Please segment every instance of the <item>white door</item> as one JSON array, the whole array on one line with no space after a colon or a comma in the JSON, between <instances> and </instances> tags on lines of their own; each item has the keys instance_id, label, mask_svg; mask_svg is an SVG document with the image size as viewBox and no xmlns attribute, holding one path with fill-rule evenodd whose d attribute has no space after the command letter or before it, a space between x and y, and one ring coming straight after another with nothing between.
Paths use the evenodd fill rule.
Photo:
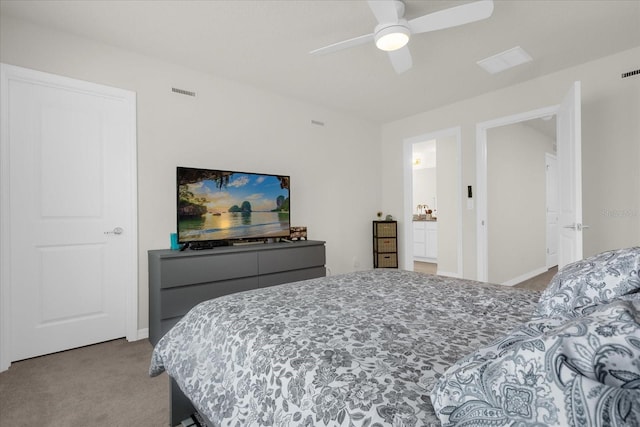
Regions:
<instances>
[{"instance_id":1,"label":"white door","mask_svg":"<svg viewBox=\"0 0 640 427\"><path fill-rule=\"evenodd\" d=\"M132 326L137 320L137 298L135 93L2 64L3 134L2 155L9 158L2 165L3 218L3 294L11 303L3 302L3 325L10 324L9 339L3 335L3 343L8 345L9 362L127 336L132 340Z\"/></svg>"},{"instance_id":2,"label":"white door","mask_svg":"<svg viewBox=\"0 0 640 427\"><path fill-rule=\"evenodd\" d=\"M546 178L546 268L548 269L557 265L558 261L558 195L557 164L557 157L546 152L545 158Z\"/></svg>"},{"instance_id":3,"label":"white door","mask_svg":"<svg viewBox=\"0 0 640 427\"><path fill-rule=\"evenodd\" d=\"M581 158L581 89L580 82L574 82L561 104L557 114L557 148L559 191L559 216L558 267L561 268L567 264L583 258L582 193Z\"/></svg>"}]
</instances>

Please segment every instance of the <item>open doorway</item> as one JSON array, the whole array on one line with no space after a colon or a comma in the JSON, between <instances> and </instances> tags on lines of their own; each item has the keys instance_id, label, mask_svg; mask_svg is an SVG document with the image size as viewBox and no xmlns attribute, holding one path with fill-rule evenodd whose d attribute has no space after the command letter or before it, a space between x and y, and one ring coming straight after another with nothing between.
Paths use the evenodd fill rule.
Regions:
<instances>
[{"instance_id":1,"label":"open doorway","mask_svg":"<svg viewBox=\"0 0 640 427\"><path fill-rule=\"evenodd\" d=\"M491 226L488 217L487 185L488 181L487 149L487 134L489 129L555 115L557 122L556 128L557 166L558 216L556 238L557 236L557 262L559 268L582 258L583 250L582 246L583 238L582 232L589 227L582 223L581 121L581 84L577 80L569 88L559 105L544 108L476 124L476 153L477 221L476 225L477 237L477 281L488 281L488 230ZM527 241L521 238L519 246L513 249L518 250L527 245ZM528 225L523 222L519 225L522 229Z\"/></svg>"},{"instance_id":2,"label":"open doorway","mask_svg":"<svg viewBox=\"0 0 640 427\"><path fill-rule=\"evenodd\" d=\"M555 160L556 146L556 129L555 116L547 116L492 128L487 130L487 221L490 225L487 230L488 282L512 286L544 273L557 264L549 265L557 251L557 199L557 184Z\"/></svg>"},{"instance_id":3,"label":"open doorway","mask_svg":"<svg viewBox=\"0 0 640 427\"><path fill-rule=\"evenodd\" d=\"M438 154L437 150L438 142L434 139L414 143L412 149L413 186L412 191L412 196L414 211L412 219L413 237L413 249L414 271L433 274L437 274L438 240L437 205L438 183L438 173L442 173L445 169L444 165L438 171L437 162ZM448 183L441 179L440 192L447 191L442 186ZM440 145L444 144L441 139ZM444 159L440 161L445 163Z\"/></svg>"},{"instance_id":4,"label":"open doorway","mask_svg":"<svg viewBox=\"0 0 640 427\"><path fill-rule=\"evenodd\" d=\"M404 141L404 198L405 202L403 215L404 223L404 269L413 270L455 277L462 277L462 221L461 198L461 147L460 128L452 128L446 130L417 136Z\"/></svg>"},{"instance_id":5,"label":"open doorway","mask_svg":"<svg viewBox=\"0 0 640 427\"><path fill-rule=\"evenodd\" d=\"M488 122L478 124L477 135L477 181L476 185L478 222L477 227L478 234L477 239L478 250L477 255L478 266L477 279L481 281L511 285L526 279L525 275L536 271L540 266L523 273L521 267L512 269L504 259L500 261L498 257L503 254L491 255L490 240L499 247L512 244L509 256L520 256L520 248L527 243L522 236L523 231L530 231L528 223L532 218L517 215L528 208L529 201L536 202L537 197L529 199L531 189L529 183L523 188L517 186L518 182L532 182L530 174L521 173L525 160L515 161L516 157L536 156L526 152L521 152L519 142L523 133L534 133L534 127L525 125L545 118L556 117L557 105L541 109L502 118ZM499 241L500 235L505 236L504 228L510 228L512 235L516 229L515 236L506 237L506 239L516 238L518 243ZM536 150L545 145L530 143L524 148ZM541 150L542 162L538 171L544 172L544 146ZM543 194L547 194L544 179L538 178L536 184L542 183ZM498 167L503 170L496 173L490 173L490 167ZM502 188L510 183L516 177L513 188L508 189ZM489 185L497 186L489 199ZM494 140L490 165L490 138ZM522 205L518 201L518 197L528 201ZM546 232L536 236L546 239ZM519 274L514 275L512 270L518 270ZM501 268L508 271L495 272ZM502 179L508 182L498 184ZM513 169L510 173L504 169ZM494 233L494 229L503 230ZM524 169L531 170L529 165ZM503 219L508 216L508 220Z\"/></svg>"}]
</instances>

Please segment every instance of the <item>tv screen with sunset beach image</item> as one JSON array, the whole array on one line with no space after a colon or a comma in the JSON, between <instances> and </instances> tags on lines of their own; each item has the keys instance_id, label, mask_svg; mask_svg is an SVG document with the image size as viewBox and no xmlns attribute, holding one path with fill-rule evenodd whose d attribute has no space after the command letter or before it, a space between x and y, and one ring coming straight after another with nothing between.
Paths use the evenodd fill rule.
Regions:
<instances>
[{"instance_id":1,"label":"tv screen with sunset beach image","mask_svg":"<svg viewBox=\"0 0 640 427\"><path fill-rule=\"evenodd\" d=\"M178 242L183 243L202 241L227 241L269 238L288 237L290 233L290 200L288 176L205 169L177 167L177 222Z\"/></svg>"}]
</instances>

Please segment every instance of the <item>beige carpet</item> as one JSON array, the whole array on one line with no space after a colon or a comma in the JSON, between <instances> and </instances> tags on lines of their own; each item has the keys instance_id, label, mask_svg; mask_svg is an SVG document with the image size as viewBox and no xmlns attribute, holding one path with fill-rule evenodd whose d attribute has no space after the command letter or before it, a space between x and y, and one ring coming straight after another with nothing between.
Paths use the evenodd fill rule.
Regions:
<instances>
[{"instance_id":1,"label":"beige carpet","mask_svg":"<svg viewBox=\"0 0 640 427\"><path fill-rule=\"evenodd\" d=\"M558 268L556 267L551 268L546 272L517 284L513 287L520 288L524 288L543 291L548 285L553 277L557 272Z\"/></svg>"},{"instance_id":2,"label":"beige carpet","mask_svg":"<svg viewBox=\"0 0 640 427\"><path fill-rule=\"evenodd\" d=\"M517 284L513 287L519 288L523 288L542 291L546 288L553 277L557 272L557 267L553 267L546 272ZM414 271L423 273L436 274L438 264L414 261Z\"/></svg>"},{"instance_id":3,"label":"beige carpet","mask_svg":"<svg viewBox=\"0 0 640 427\"><path fill-rule=\"evenodd\" d=\"M147 339L130 343L123 339L113 341L13 363L8 371L0 373L0 427L27 426L84 427L104 426L115 427L153 427L168 426L169 414L168 404L169 384L166 374L152 379L147 375L152 348Z\"/></svg>"}]
</instances>

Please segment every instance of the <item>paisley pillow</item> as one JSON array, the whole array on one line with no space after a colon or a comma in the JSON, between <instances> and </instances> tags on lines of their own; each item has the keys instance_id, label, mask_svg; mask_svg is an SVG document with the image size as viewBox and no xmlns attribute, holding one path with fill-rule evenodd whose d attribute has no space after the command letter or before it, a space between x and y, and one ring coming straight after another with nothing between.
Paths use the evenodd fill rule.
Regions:
<instances>
[{"instance_id":1,"label":"paisley pillow","mask_svg":"<svg viewBox=\"0 0 640 427\"><path fill-rule=\"evenodd\" d=\"M627 248L605 252L567 265L556 274L547 288L542 294L533 317L551 317L556 316L569 318L582 315L594 309L596 305L611 301L620 296L640 291L640 247Z\"/></svg>"},{"instance_id":2,"label":"paisley pillow","mask_svg":"<svg viewBox=\"0 0 640 427\"><path fill-rule=\"evenodd\" d=\"M543 425L548 426L640 426L640 293L607 304L599 305L589 314L571 319L553 318L539 318L523 324L509 335L457 362L441 377L431 393L432 404L443 426Z\"/></svg>"}]
</instances>

